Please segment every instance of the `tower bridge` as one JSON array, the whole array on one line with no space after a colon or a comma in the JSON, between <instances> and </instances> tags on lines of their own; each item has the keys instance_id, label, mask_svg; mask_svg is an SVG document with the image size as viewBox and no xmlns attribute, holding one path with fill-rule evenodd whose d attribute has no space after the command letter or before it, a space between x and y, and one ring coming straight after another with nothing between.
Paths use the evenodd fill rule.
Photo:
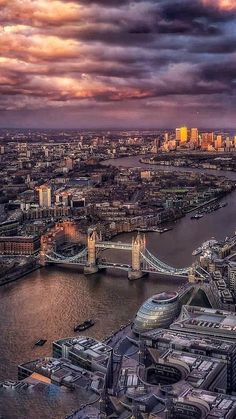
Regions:
<instances>
[{"instance_id":1,"label":"tower bridge","mask_svg":"<svg viewBox=\"0 0 236 419\"><path fill-rule=\"evenodd\" d=\"M89 229L87 239L87 245L77 254L73 256L64 256L56 251L56 249L51 242L49 246L45 246L45 240L42 241L43 245L41 248L40 258L42 265L50 263L82 266L84 269L84 273L88 275L96 273L102 269L110 268L123 270L128 272L128 278L132 280L140 278L149 273L154 273L172 276L175 277L188 277L191 282L195 281L196 277L203 279L206 273L197 268L189 267L183 268L181 269L172 267L160 260L149 251L146 246L146 236L139 233L133 238L131 243L116 242L108 241L103 241L101 235L99 235L95 229ZM126 251L131 253L131 264L117 263L113 261L109 261L102 257L102 252L108 249Z\"/></svg>"}]
</instances>

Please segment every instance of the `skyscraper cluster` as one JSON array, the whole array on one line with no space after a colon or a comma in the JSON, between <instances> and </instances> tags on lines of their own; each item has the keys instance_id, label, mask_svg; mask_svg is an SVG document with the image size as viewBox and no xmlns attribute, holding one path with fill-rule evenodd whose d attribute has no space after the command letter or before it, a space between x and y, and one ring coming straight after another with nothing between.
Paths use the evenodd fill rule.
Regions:
<instances>
[{"instance_id":1,"label":"skyscraper cluster","mask_svg":"<svg viewBox=\"0 0 236 419\"><path fill-rule=\"evenodd\" d=\"M170 151L182 148L198 149L204 151L209 151L228 152L236 149L236 136L232 137L224 134L211 132L201 132L196 128L188 128L187 126L183 126L175 129L175 136L165 132L164 138L164 142L162 146L163 151Z\"/></svg>"}]
</instances>

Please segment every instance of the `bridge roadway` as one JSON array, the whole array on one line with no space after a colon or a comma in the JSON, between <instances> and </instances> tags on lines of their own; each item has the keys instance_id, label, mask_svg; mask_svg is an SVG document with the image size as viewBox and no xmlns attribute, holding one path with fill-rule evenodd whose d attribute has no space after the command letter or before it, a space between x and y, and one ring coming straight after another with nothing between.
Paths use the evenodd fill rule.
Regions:
<instances>
[{"instance_id":1,"label":"bridge roadway","mask_svg":"<svg viewBox=\"0 0 236 419\"><path fill-rule=\"evenodd\" d=\"M143 273L158 273L158 274L167 276L168 275L174 276L180 278L187 278L188 276L187 272L178 272L178 270L168 272L159 270L156 268L151 266L149 267L142 267L141 265L141 269ZM106 269L119 269L128 272L132 270L131 266L127 264L115 263L107 261L103 261L105 262L98 262L97 266L99 270ZM47 254L48 263L57 264L64 264L73 266L77 266L84 267L86 264L84 260L80 260L68 261L65 259L52 259Z\"/></svg>"},{"instance_id":2,"label":"bridge roadway","mask_svg":"<svg viewBox=\"0 0 236 419\"><path fill-rule=\"evenodd\" d=\"M95 246L97 248L106 249L110 249L125 250L132 251L132 244L128 243L116 242L97 242Z\"/></svg>"},{"instance_id":3,"label":"bridge roadway","mask_svg":"<svg viewBox=\"0 0 236 419\"><path fill-rule=\"evenodd\" d=\"M157 273L161 275L169 275L179 277L187 278L188 276L187 271L186 273L182 272L178 273L178 271L174 272L171 271L170 273L163 271L157 270L157 268L149 267L150 268L142 267L141 265L141 271L144 273ZM126 264L115 263L107 262L101 263L103 264L98 263L98 268L101 269L111 268L124 270L127 271L131 271L132 269L132 267L130 265Z\"/></svg>"}]
</instances>

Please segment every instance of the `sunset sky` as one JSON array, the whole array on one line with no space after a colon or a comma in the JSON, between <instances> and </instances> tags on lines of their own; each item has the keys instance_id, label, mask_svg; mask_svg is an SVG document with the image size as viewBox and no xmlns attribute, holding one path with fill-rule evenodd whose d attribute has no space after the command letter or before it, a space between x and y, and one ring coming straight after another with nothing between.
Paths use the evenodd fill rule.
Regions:
<instances>
[{"instance_id":1,"label":"sunset sky","mask_svg":"<svg viewBox=\"0 0 236 419\"><path fill-rule=\"evenodd\" d=\"M138 128L173 127L184 124L201 127L236 127L236 0L230 0L82 0L0 0L0 127L107 128Z\"/></svg>"}]
</instances>

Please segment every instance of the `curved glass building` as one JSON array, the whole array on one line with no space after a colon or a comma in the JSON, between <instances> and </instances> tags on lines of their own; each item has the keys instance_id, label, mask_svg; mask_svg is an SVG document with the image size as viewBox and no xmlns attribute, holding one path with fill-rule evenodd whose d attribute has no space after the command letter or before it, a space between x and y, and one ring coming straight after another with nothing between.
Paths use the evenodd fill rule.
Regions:
<instances>
[{"instance_id":1,"label":"curved glass building","mask_svg":"<svg viewBox=\"0 0 236 419\"><path fill-rule=\"evenodd\" d=\"M166 328L170 326L170 325L177 316L179 311L179 297L178 293L174 292L163 292L152 297L145 301L143 305L140 308L134 320L133 327L134 332L139 333L145 332L153 329L160 328Z\"/></svg>"}]
</instances>

